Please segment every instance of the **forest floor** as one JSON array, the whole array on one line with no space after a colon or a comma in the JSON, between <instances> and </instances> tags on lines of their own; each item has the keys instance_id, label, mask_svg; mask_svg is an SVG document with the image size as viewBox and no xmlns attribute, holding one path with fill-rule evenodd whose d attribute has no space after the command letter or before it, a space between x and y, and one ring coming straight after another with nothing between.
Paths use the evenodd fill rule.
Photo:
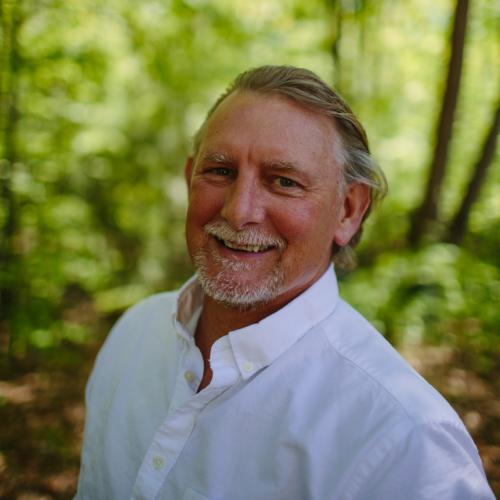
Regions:
<instances>
[{"instance_id":1,"label":"forest floor","mask_svg":"<svg viewBox=\"0 0 500 500\"><path fill-rule=\"evenodd\" d=\"M89 345L62 345L53 351L36 357L32 355L22 363L0 370L0 499L32 500L67 499L74 495L77 483L80 451L84 420L84 407L83 403L84 387L100 342ZM444 394L461 416L476 441L491 485L496 494L500 496L500 404L499 395L500 377L492 373L488 380L479 377L458 363L449 349L428 346L406 349L402 354L436 387Z\"/></svg>"}]
</instances>

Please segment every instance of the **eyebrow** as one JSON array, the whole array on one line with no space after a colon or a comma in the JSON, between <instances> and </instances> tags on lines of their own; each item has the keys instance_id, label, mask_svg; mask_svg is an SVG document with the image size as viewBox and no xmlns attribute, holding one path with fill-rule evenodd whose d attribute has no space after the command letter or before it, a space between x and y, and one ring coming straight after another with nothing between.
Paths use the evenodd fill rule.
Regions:
<instances>
[{"instance_id":1,"label":"eyebrow","mask_svg":"<svg viewBox=\"0 0 500 500\"><path fill-rule=\"evenodd\" d=\"M234 163L234 159L230 156L223 153L209 152L202 154L201 161L206 161L218 164L222 164L226 165L229 164Z\"/></svg>"},{"instance_id":2,"label":"eyebrow","mask_svg":"<svg viewBox=\"0 0 500 500\"><path fill-rule=\"evenodd\" d=\"M291 162L283 160L271 160L263 162L263 165L267 168L284 171L291 171L299 173L301 172L301 169L295 164Z\"/></svg>"},{"instance_id":3,"label":"eyebrow","mask_svg":"<svg viewBox=\"0 0 500 500\"><path fill-rule=\"evenodd\" d=\"M303 177L308 177L295 163L284 160L275 159L273 160L264 161L262 164L266 169L270 169L284 173L288 172L297 174ZM230 155L224 153L212 152L205 152L200 159L201 161L224 165L231 165L237 163L235 159Z\"/></svg>"}]
</instances>

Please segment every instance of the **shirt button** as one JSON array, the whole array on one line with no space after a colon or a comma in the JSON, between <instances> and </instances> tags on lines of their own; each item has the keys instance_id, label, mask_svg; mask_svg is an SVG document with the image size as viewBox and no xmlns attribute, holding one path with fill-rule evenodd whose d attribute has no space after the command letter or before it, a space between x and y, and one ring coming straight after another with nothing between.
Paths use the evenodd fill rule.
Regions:
<instances>
[{"instance_id":1,"label":"shirt button","mask_svg":"<svg viewBox=\"0 0 500 500\"><path fill-rule=\"evenodd\" d=\"M185 380L189 383L190 383L194 380L195 376L192 371L186 371L184 374Z\"/></svg>"},{"instance_id":2,"label":"shirt button","mask_svg":"<svg viewBox=\"0 0 500 500\"><path fill-rule=\"evenodd\" d=\"M243 365L243 370L248 373L252 371L254 367L253 363L249 361L246 361Z\"/></svg>"},{"instance_id":3,"label":"shirt button","mask_svg":"<svg viewBox=\"0 0 500 500\"><path fill-rule=\"evenodd\" d=\"M157 455L152 458L152 464L154 468L154 469L158 470L162 468L164 466L165 462L164 458L161 456Z\"/></svg>"}]
</instances>

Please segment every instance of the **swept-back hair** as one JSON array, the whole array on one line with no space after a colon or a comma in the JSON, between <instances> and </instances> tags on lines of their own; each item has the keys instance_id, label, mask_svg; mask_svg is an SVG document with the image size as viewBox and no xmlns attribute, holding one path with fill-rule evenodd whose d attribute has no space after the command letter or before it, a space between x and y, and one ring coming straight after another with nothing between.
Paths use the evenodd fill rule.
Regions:
<instances>
[{"instance_id":1,"label":"swept-back hair","mask_svg":"<svg viewBox=\"0 0 500 500\"><path fill-rule=\"evenodd\" d=\"M363 222L368 217L372 206L383 198L387 191L387 183L383 171L371 156L367 136L363 127L348 105L340 95L310 70L289 66L261 66L241 73L212 106L199 130L195 134L193 144L194 149L193 154L197 155L208 120L223 100L236 91L250 91L262 94L282 96L298 103L313 111L331 118L340 137L341 151L336 152L342 170L344 187L356 182L368 186L370 190L371 203L363 218ZM333 260L337 267L347 269L353 267L355 261L354 248L361 238L362 224L347 245L340 247L336 245L333 250Z\"/></svg>"}]
</instances>

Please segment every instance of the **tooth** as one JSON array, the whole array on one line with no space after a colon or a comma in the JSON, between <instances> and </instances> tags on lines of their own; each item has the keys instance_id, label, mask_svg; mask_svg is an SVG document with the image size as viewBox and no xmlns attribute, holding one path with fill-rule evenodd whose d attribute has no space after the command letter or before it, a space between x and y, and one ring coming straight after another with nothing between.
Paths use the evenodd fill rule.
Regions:
<instances>
[{"instance_id":1,"label":"tooth","mask_svg":"<svg viewBox=\"0 0 500 500\"><path fill-rule=\"evenodd\" d=\"M249 252L253 253L257 253L268 250L271 246L249 245L243 244L239 244L224 240L221 240L225 246L231 249Z\"/></svg>"}]
</instances>

